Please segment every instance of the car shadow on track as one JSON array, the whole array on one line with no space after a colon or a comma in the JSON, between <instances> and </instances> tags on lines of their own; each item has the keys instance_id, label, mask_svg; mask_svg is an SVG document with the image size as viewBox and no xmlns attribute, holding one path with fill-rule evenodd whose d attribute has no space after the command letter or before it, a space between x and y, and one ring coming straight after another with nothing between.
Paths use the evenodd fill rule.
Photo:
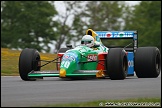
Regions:
<instances>
[{"instance_id":1,"label":"car shadow on track","mask_svg":"<svg viewBox=\"0 0 162 108\"><path fill-rule=\"evenodd\" d=\"M90 77L86 78L65 78L53 77L55 78L49 77L44 77L46 78L35 80L38 81L98 81L107 80L111 80L109 77L103 78ZM123 80L132 79L139 79L135 76L130 76L132 77L128 77Z\"/></svg>"}]
</instances>

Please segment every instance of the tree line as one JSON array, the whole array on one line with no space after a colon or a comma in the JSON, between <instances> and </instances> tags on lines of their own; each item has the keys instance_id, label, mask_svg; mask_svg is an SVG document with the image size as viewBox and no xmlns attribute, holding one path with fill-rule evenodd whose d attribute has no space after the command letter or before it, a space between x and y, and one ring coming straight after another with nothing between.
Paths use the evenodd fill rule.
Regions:
<instances>
[{"instance_id":1,"label":"tree line","mask_svg":"<svg viewBox=\"0 0 162 108\"><path fill-rule=\"evenodd\" d=\"M113 31L132 30L138 30L139 46L157 46L161 51L161 1L141 1L138 5L132 6L126 5L125 1L95 1L97 2L89 1L63 1L64 14L60 13L56 8L54 4L56 1L50 2L52 1L1 1L1 48L12 48L19 49L30 48L34 48L41 52L43 51L48 52L51 50L49 44L51 43L55 47L54 54L60 49L62 44L70 44L74 43L74 47L77 41L79 41L84 34L85 36L85 31L90 28L96 31L108 31L115 30ZM114 41L109 43L116 45L124 42L121 42Z\"/></svg>"}]
</instances>

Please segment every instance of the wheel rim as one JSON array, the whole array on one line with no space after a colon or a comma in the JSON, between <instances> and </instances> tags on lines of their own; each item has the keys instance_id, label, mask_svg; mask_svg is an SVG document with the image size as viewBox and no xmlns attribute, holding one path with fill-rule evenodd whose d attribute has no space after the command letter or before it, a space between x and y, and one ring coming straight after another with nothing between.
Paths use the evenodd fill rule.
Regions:
<instances>
[{"instance_id":1,"label":"wheel rim","mask_svg":"<svg viewBox=\"0 0 162 108\"><path fill-rule=\"evenodd\" d=\"M127 67L128 69L128 64L126 56L124 56L123 61L123 70L126 75Z\"/></svg>"},{"instance_id":2,"label":"wheel rim","mask_svg":"<svg viewBox=\"0 0 162 108\"><path fill-rule=\"evenodd\" d=\"M158 53L156 56L156 70L159 71L160 69L160 55Z\"/></svg>"},{"instance_id":3,"label":"wheel rim","mask_svg":"<svg viewBox=\"0 0 162 108\"><path fill-rule=\"evenodd\" d=\"M40 70L41 63L40 58L40 56L37 56L36 59L37 63L36 61L37 65L37 70Z\"/></svg>"}]
</instances>

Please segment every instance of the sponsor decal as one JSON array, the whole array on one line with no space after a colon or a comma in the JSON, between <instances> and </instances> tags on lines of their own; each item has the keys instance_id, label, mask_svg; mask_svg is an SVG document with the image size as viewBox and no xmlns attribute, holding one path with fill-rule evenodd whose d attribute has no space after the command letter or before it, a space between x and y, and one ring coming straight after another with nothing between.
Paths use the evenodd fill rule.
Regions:
<instances>
[{"instance_id":1,"label":"sponsor decal","mask_svg":"<svg viewBox=\"0 0 162 108\"><path fill-rule=\"evenodd\" d=\"M77 54L73 52L68 52L68 55L75 56L73 57L77 58Z\"/></svg>"},{"instance_id":2,"label":"sponsor decal","mask_svg":"<svg viewBox=\"0 0 162 108\"><path fill-rule=\"evenodd\" d=\"M108 38L112 36L112 33L111 32L107 32L106 35Z\"/></svg>"},{"instance_id":3,"label":"sponsor decal","mask_svg":"<svg viewBox=\"0 0 162 108\"><path fill-rule=\"evenodd\" d=\"M66 60L71 61L75 61L75 58L77 61L77 55L76 54L72 52L68 52L68 53L64 55L62 60L65 61Z\"/></svg>"},{"instance_id":4,"label":"sponsor decal","mask_svg":"<svg viewBox=\"0 0 162 108\"><path fill-rule=\"evenodd\" d=\"M96 61L97 59L97 55L95 54L90 54L86 57L88 57L87 61Z\"/></svg>"},{"instance_id":5,"label":"sponsor decal","mask_svg":"<svg viewBox=\"0 0 162 108\"><path fill-rule=\"evenodd\" d=\"M122 37L120 38L125 37L133 37L134 33L132 32L98 32L98 36L102 38L111 38L120 37L118 38Z\"/></svg>"},{"instance_id":6,"label":"sponsor decal","mask_svg":"<svg viewBox=\"0 0 162 108\"><path fill-rule=\"evenodd\" d=\"M134 67L134 63L133 60L129 60L128 63L128 67Z\"/></svg>"},{"instance_id":7,"label":"sponsor decal","mask_svg":"<svg viewBox=\"0 0 162 108\"><path fill-rule=\"evenodd\" d=\"M133 37L133 33L124 32L118 32L120 33L115 33L110 37Z\"/></svg>"},{"instance_id":8,"label":"sponsor decal","mask_svg":"<svg viewBox=\"0 0 162 108\"><path fill-rule=\"evenodd\" d=\"M65 55L65 57L64 55L62 60L75 61L75 58L73 56L69 55Z\"/></svg>"}]
</instances>

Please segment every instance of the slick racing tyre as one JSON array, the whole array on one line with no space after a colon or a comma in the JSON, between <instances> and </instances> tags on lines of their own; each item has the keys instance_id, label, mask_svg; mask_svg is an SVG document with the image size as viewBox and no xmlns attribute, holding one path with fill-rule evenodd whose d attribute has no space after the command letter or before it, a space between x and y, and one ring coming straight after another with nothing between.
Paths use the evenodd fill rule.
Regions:
<instances>
[{"instance_id":1,"label":"slick racing tyre","mask_svg":"<svg viewBox=\"0 0 162 108\"><path fill-rule=\"evenodd\" d=\"M127 74L128 65L128 61L127 56L125 52L122 48L111 48L108 53L107 56L107 61L106 65L107 73L111 80L122 80L126 78Z\"/></svg>"},{"instance_id":2,"label":"slick racing tyre","mask_svg":"<svg viewBox=\"0 0 162 108\"><path fill-rule=\"evenodd\" d=\"M159 49L156 47L140 47L136 50L135 55L135 72L138 78L155 78L159 76L161 69L161 57Z\"/></svg>"},{"instance_id":3,"label":"slick racing tyre","mask_svg":"<svg viewBox=\"0 0 162 108\"><path fill-rule=\"evenodd\" d=\"M34 49L25 48L21 53L19 59L19 72L21 79L25 81L35 80L37 79L32 79L28 78L28 73L32 71L32 70L36 71L40 71L40 63L42 63L38 60L40 60L40 55L38 51Z\"/></svg>"}]
</instances>

